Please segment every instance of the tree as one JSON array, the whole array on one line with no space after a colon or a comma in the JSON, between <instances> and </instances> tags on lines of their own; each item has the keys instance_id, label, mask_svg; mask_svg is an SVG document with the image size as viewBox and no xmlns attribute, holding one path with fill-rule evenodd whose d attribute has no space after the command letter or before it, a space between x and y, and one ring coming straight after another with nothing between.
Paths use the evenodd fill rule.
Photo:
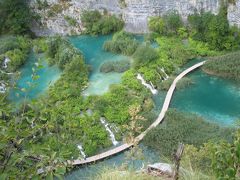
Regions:
<instances>
[{"instance_id":1,"label":"tree","mask_svg":"<svg viewBox=\"0 0 240 180\"><path fill-rule=\"evenodd\" d=\"M3 0L1 1L0 2L0 18L1 16L0 23L0 34L6 33L9 34L22 34L29 33L30 31L30 27L31 21L33 16L27 3L27 0L10 0L12 1L7 0Z\"/></svg>"}]
</instances>

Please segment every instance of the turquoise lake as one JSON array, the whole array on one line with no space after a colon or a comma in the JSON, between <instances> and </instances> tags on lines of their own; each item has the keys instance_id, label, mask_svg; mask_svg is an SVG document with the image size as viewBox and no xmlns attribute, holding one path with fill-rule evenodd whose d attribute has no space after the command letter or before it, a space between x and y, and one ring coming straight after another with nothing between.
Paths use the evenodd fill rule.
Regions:
<instances>
[{"instance_id":1,"label":"turquoise lake","mask_svg":"<svg viewBox=\"0 0 240 180\"><path fill-rule=\"evenodd\" d=\"M229 125L234 125L237 119L240 119L240 84L238 84L229 80L224 79L213 76L210 76L200 70L197 70L187 76L193 80L194 84L186 88L179 90L177 90L174 94L170 107L175 108L181 111L195 113L201 116L209 121L217 123L224 126Z\"/></svg>"},{"instance_id":2,"label":"turquoise lake","mask_svg":"<svg viewBox=\"0 0 240 180\"><path fill-rule=\"evenodd\" d=\"M16 88L10 90L9 99L15 103L19 103L26 99L34 99L41 95L42 93L43 95L51 84L52 84L60 77L61 73L57 66L48 66L47 62L46 61L42 55L35 55L34 53L30 53L30 54L26 62L20 70L20 76L16 83ZM33 68L37 69L36 70L36 74L40 77L36 80L32 79L33 72ZM37 64L42 65L42 68L37 68Z\"/></svg>"},{"instance_id":3,"label":"turquoise lake","mask_svg":"<svg viewBox=\"0 0 240 180\"><path fill-rule=\"evenodd\" d=\"M112 84L116 84L121 82L122 73L101 73L100 70L101 64L108 61L126 60L124 59L130 60L129 57L124 56L111 53L104 51L102 47L105 41L109 40L113 37L110 35L106 36L101 36L97 37L87 36L81 36L71 37L69 38L73 45L82 51L83 54L86 62L88 64L91 66L91 70L89 78L89 85L87 89L82 93L85 95L100 95L108 91L110 85Z\"/></svg>"},{"instance_id":4,"label":"turquoise lake","mask_svg":"<svg viewBox=\"0 0 240 180\"><path fill-rule=\"evenodd\" d=\"M205 118L206 120L217 123L224 126L234 126L235 120L240 119L240 84L220 78L208 75L200 70L196 70L187 76L192 79L194 83L186 88L176 91L171 102L170 107L175 108L181 111L195 113ZM89 87L82 93L85 95L102 94L108 91L110 85L121 82L122 73L102 73L99 71L101 64L107 61L127 59L132 60L128 57L114 54L103 51L102 46L105 41L111 39L111 36L102 36L98 37L84 36L78 36L74 37L69 37L70 41L76 47L81 50L85 58L86 63L90 65L92 70L89 77ZM40 95L46 93L47 88L59 78L62 72L55 66L49 67L46 61L44 60L38 62L39 56L37 56L31 53L25 65L21 69L21 74L20 78L17 82L18 89L17 89L11 90L9 98L15 102L20 102L26 97L30 99L36 98ZM66 179L85 179L102 167L108 165L112 167L113 164L119 165L125 162L124 152L118 155L96 164L77 169L66 176ZM143 149L146 159L142 161L138 160L133 162L134 167L140 168L143 164L157 162L159 161L159 157L151 150L141 145ZM33 83L31 75L32 75L32 68L35 67L36 62L42 64L43 68L36 73L41 77L34 82L36 85L26 93L19 90L23 88L27 88L29 83ZM157 114L161 110L162 104L164 100L166 92L159 92L159 94L154 96L153 97L156 106L154 110ZM185 68L192 63L196 63L192 60Z\"/></svg>"}]
</instances>

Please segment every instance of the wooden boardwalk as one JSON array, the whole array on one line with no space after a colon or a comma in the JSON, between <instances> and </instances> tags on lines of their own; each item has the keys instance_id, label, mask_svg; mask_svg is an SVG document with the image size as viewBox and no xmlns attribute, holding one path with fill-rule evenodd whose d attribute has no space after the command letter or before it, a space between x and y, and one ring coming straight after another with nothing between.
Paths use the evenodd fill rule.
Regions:
<instances>
[{"instance_id":1,"label":"wooden boardwalk","mask_svg":"<svg viewBox=\"0 0 240 180\"><path fill-rule=\"evenodd\" d=\"M170 87L165 98L165 100L161 111L157 119L150 125L148 129L147 129L138 136L135 138L135 142L137 142L141 141L144 137L150 130L158 125L162 122L167 111L169 107L174 91L176 87L177 82L181 79L186 75L192 71L198 68L204 64L206 62L204 61L203 61L192 66L185 70L176 77ZM126 143L107 151L94 156L89 157L83 160L78 160L68 161L73 165L82 165L95 162L106 158L117 154L126 150L133 146L133 143Z\"/></svg>"}]
</instances>

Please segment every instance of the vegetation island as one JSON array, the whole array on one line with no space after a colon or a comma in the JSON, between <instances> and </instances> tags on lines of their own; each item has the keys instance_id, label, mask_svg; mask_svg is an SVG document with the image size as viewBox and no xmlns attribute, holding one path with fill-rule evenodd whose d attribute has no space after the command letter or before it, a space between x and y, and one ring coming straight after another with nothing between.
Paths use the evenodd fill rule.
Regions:
<instances>
[{"instance_id":1,"label":"vegetation island","mask_svg":"<svg viewBox=\"0 0 240 180\"><path fill-rule=\"evenodd\" d=\"M184 144L184 150L181 157L178 179L240 179L240 133L238 120L240 116L236 117L236 123L226 126L209 120L200 114L182 111L171 104L165 115L163 122L149 131L138 146L135 138L147 129L157 119L164 103L157 101L160 97L164 100L166 94L177 76L186 69L201 61L206 61L202 67L194 73L232 83L239 89L240 85L240 29L236 26L230 26L227 17L227 7L232 1L221 1L221 6L217 15L203 10L190 15L185 21L177 11L170 11L162 16L150 17L148 21L149 33L141 35L126 32L124 28L124 22L120 16L111 14L106 11L86 10L79 15L84 29L81 36L83 40L78 40L79 36L50 36L38 37L32 32L31 27L33 21L38 21L39 17L30 7L27 0L0 0L0 7L0 179L68 179L68 175L76 168L71 162L76 159L83 160L125 143L134 143L125 153L126 162L117 167L110 166L101 169L89 179L171 179L166 175L156 176L146 172L138 172L134 169L133 160L142 158L142 151L141 146L153 150L161 159L161 163L173 164L173 155L176 151L180 143ZM98 94L83 95L91 85L100 86L91 77L95 72L102 75L98 80L105 76L120 76L120 83L111 83L106 92ZM176 94L195 87L198 82L188 75L177 82ZM58 78L46 77L51 79L47 87L39 87L39 81L46 71L42 72L46 67L50 68L56 68L60 74ZM96 54L96 59L107 54L111 58L99 64L95 70L96 62L89 63L92 58L86 59L96 52L96 48L99 38L106 38L100 48L101 54ZM89 55L74 43L84 44L84 38L94 38ZM71 27L77 26L78 22L67 15L65 19ZM21 84L25 77L22 72L24 68L28 69L30 81ZM42 89L40 94L31 99L30 94L35 87ZM50 6L46 1L37 0L40 10ZM59 9L53 8L48 13L54 13ZM21 101L15 101L19 96L23 97ZM122 6L126 6L125 1L121 0ZM219 102L213 103L224 103L219 96ZM27 64L32 62L31 66Z\"/></svg>"}]
</instances>

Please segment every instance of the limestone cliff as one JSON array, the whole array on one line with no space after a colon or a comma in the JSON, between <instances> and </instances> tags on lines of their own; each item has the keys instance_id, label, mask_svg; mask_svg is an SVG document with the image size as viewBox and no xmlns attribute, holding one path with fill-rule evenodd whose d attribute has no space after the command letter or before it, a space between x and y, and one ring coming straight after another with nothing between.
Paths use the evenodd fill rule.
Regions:
<instances>
[{"instance_id":1,"label":"limestone cliff","mask_svg":"<svg viewBox=\"0 0 240 180\"><path fill-rule=\"evenodd\" d=\"M80 15L83 10L91 10L96 9L101 11L106 10L110 13L122 17L125 22L125 30L129 32L139 33L143 33L148 31L148 25L147 27L148 18L152 16L161 15L169 11L173 10L177 10L181 15L185 19L196 10L204 9L206 11L210 11L215 14L217 13L220 5L219 0L47 0L49 6L45 9L39 10L38 4L36 0L32 0L31 5L36 12L40 14L41 20L41 27L34 25L32 30L38 35L47 35L60 34L64 35L69 34L80 34L83 27L81 25ZM237 0L235 5L230 5L229 10L228 17L230 24L240 26L240 0ZM70 25L68 21L67 23L66 17L69 17L75 20L78 23L74 26Z\"/></svg>"}]
</instances>

